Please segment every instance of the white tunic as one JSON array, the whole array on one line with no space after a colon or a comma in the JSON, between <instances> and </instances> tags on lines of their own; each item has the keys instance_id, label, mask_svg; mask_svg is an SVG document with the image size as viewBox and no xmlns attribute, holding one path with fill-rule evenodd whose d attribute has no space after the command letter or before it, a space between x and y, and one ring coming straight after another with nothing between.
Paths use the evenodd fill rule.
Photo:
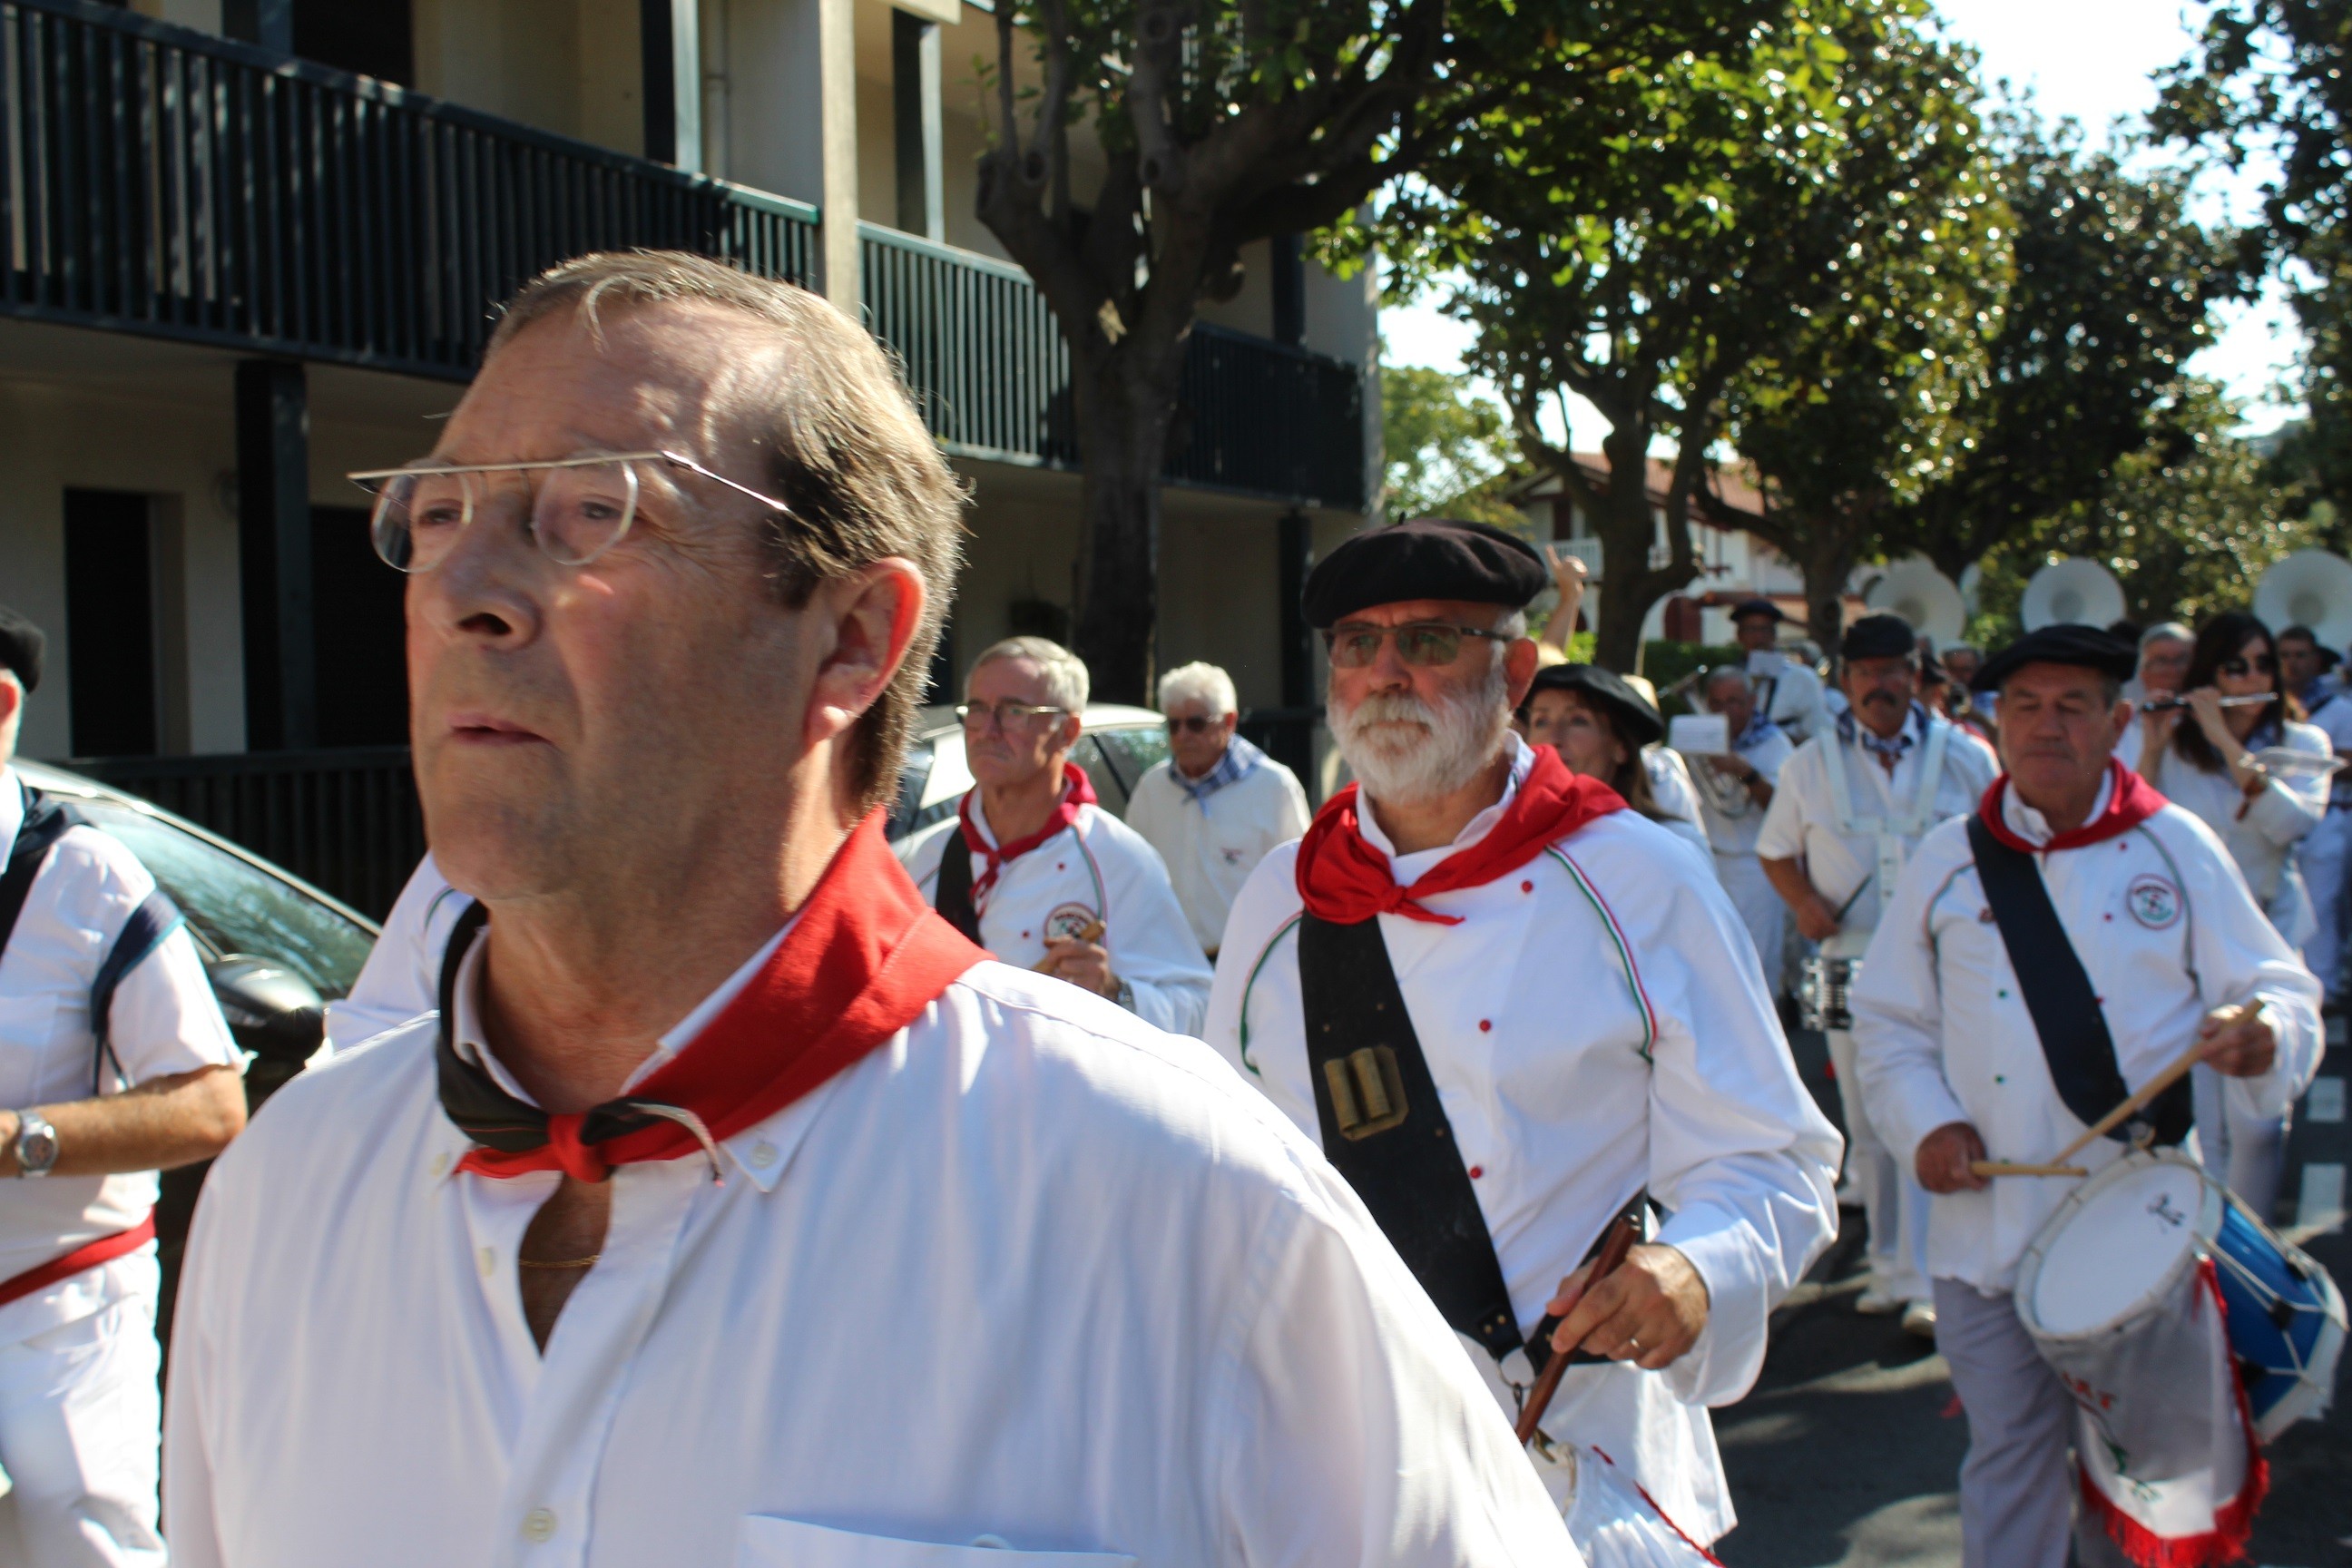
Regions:
<instances>
[{"instance_id":1,"label":"white tunic","mask_svg":"<svg viewBox=\"0 0 2352 1568\"><path fill-rule=\"evenodd\" d=\"M1256 864L1275 847L1302 835L1310 818L1306 795L1294 773L1268 756L1261 759L1240 778L1196 800L1174 780L1172 761L1164 760L1142 774L1130 798L1124 821L1159 852L1194 936L1204 952L1216 952L1233 900Z\"/></svg>"},{"instance_id":2,"label":"white tunic","mask_svg":"<svg viewBox=\"0 0 2352 1568\"><path fill-rule=\"evenodd\" d=\"M552 1172L502 1182L452 1171L468 1142L439 1110L427 1020L297 1079L217 1164L195 1226L174 1336L163 1491L175 1563L186 1568L411 1568L411 1564L928 1568L1121 1564L1576 1564L1558 1516L1437 1316L1335 1172L1210 1054L1067 986L988 963L951 985L911 1026L811 1095L727 1142L723 1186L700 1158L619 1168L601 1261L580 1281L541 1356L522 1317L513 1261L526 1225L558 1184Z\"/></svg>"},{"instance_id":3,"label":"white tunic","mask_svg":"<svg viewBox=\"0 0 2352 1568\"><path fill-rule=\"evenodd\" d=\"M135 910L155 889L154 879L126 844L97 828L75 826L58 839L33 882L0 964L0 1106L15 1109L81 1100L121 1089L112 1070L98 1075L89 1003L95 974ZM133 1085L240 1060L191 937L176 930L122 979L112 1002L110 1041L123 1073ZM0 1183L0 1280L6 1280L142 1222L155 1205L160 1183L152 1171L104 1176L55 1176ZM72 1277L0 1308L0 1345L13 1345L138 1294L152 1294L157 1276L151 1247ZM0 767L0 859L15 840L24 818L23 787L14 768Z\"/></svg>"},{"instance_id":4,"label":"white tunic","mask_svg":"<svg viewBox=\"0 0 2352 1568\"><path fill-rule=\"evenodd\" d=\"M1814 669L1787 653L1769 649L1749 653L1744 666L1759 687L1759 709L1798 745L1828 729L1833 716L1827 703L1823 682Z\"/></svg>"},{"instance_id":5,"label":"white tunic","mask_svg":"<svg viewBox=\"0 0 2352 1568\"><path fill-rule=\"evenodd\" d=\"M2141 1086L2190 1046L2203 1014L2224 1004L2259 1002L2279 1039L2278 1062L2266 1076L2230 1081L2230 1094L2249 1115L2279 1116L2309 1082L2321 1051L2318 985L2264 917L2217 837L2190 813L2170 805L2117 837L2037 858L2054 909L2101 1002L2126 1084ZM1868 952L1853 1000L1861 1070L1874 1124L1906 1169L1925 1135L1953 1121L1972 1121L1993 1159L2048 1160L2085 1127L2059 1099L2007 952L1978 883L1965 821L1948 822L1928 836L1910 861ZM2021 1254L2075 1184L2061 1178L2002 1178L1982 1192L1934 1196L1928 1239L1929 1273L1992 1292L2012 1289ZM2004 796L2006 824L2029 844L2047 841L2047 824L2011 792ZM2093 1172L2115 1159L2122 1145L2101 1138L2077 1156Z\"/></svg>"},{"instance_id":6,"label":"white tunic","mask_svg":"<svg viewBox=\"0 0 2352 1568\"><path fill-rule=\"evenodd\" d=\"M1743 927L1703 860L1660 826L1627 810L1596 820L1506 878L1424 900L1460 926L1381 915L1380 928L1525 1331L1617 1211L1643 1187L1672 1215L1655 1237L1686 1255L1710 1289L1710 1321L1694 1350L1662 1373L1621 1364L1569 1371L1544 1425L1552 1436L1597 1445L1634 1475L1673 1521L1705 1542L1735 1522L1705 1407L1740 1398L1761 1369L1769 1313L1834 1234L1833 1178L1840 1142L1797 1077ZM1268 856L1237 901L1220 961L1207 1037L1311 1137L1318 1125L1307 1060L1295 932L1299 911L1293 845ZM1367 811L1363 831L1404 885L1492 829L1510 794L1446 847L1397 857ZM1488 1355L1460 1341L1506 1409L1511 1397ZM1512 793L1532 756L1521 746Z\"/></svg>"},{"instance_id":7,"label":"white tunic","mask_svg":"<svg viewBox=\"0 0 2352 1568\"><path fill-rule=\"evenodd\" d=\"M2268 916L2291 942L2301 944L2313 926L2309 897L2294 861L2294 847L2324 819L2331 789L2328 778L2276 773L2250 804L2230 769L2209 773L2189 763L2168 742L2160 753L2155 774L2148 780L2165 797L2199 817L2218 835ZM2310 724L2289 721L2279 743L2287 750L2320 756L2331 755L2335 747L2326 731Z\"/></svg>"},{"instance_id":8,"label":"white tunic","mask_svg":"<svg viewBox=\"0 0 2352 1568\"><path fill-rule=\"evenodd\" d=\"M1913 742L1891 773L1857 740L1842 741L1834 725L1799 746L1783 765L1755 847L1762 859L1801 858L1810 883L1835 908L1852 899L1836 934L1823 950L1848 955L1860 953L1878 919L1885 890L1877 886L1878 842L1871 833L1840 833L1827 770L1833 757L1842 762L1858 817L1905 818L1916 800L1928 741L1916 706L1906 725ZM1956 732L1948 742L1925 820L1929 826L1971 811L1993 778L1995 770L1980 748L1966 744ZM1913 851L1925 833L1900 834L1903 854Z\"/></svg>"},{"instance_id":9,"label":"white tunic","mask_svg":"<svg viewBox=\"0 0 2352 1568\"><path fill-rule=\"evenodd\" d=\"M1680 754L1662 745L1654 744L1643 750L1642 760L1661 817L1653 819L1688 844L1704 852L1707 844L1701 821L1698 789Z\"/></svg>"},{"instance_id":10,"label":"white tunic","mask_svg":"<svg viewBox=\"0 0 2352 1568\"><path fill-rule=\"evenodd\" d=\"M1081 805L1071 826L1003 866L984 900L976 898L982 943L999 960L1032 969L1045 957L1047 934L1074 934L1094 920L1103 921L1112 972L1132 985L1135 1013L1146 1021L1175 1034L1199 1035L1211 982L1210 966L1183 913L1159 854L1134 829L1095 805ZM940 862L950 842L961 845L959 818L951 817L893 847L927 901L934 900ZM998 842L975 798L972 816L988 843ZM983 857L971 853L975 887L986 868Z\"/></svg>"},{"instance_id":11,"label":"white tunic","mask_svg":"<svg viewBox=\"0 0 2352 1568\"><path fill-rule=\"evenodd\" d=\"M1702 819L1711 848L1717 855L1754 858L1767 811L1758 805L1744 783L1715 773L1703 759L1693 772L1705 771L1697 790ZM1795 750L1792 741L1776 725L1755 727L1734 741L1734 752L1776 788L1783 767Z\"/></svg>"}]
</instances>

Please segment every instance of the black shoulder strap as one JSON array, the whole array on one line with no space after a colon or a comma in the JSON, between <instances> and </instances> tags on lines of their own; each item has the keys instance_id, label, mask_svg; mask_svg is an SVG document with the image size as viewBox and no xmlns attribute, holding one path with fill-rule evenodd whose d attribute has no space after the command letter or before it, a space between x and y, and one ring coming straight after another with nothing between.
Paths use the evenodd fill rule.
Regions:
<instances>
[{"instance_id":1,"label":"black shoulder strap","mask_svg":"<svg viewBox=\"0 0 2352 1568\"><path fill-rule=\"evenodd\" d=\"M2018 980L2054 1086L2070 1111L2088 1127L2125 1100L2130 1092L2122 1077L2108 1025L2089 978L2053 906L2034 855L2000 842L1978 813L1971 815L1967 826L1978 878ZM2144 1115L2160 1144L2179 1143L2193 1125L2193 1099L2186 1078L2161 1095ZM2144 1118L2132 1118L2108 1135L2127 1142Z\"/></svg>"},{"instance_id":2,"label":"black shoulder strap","mask_svg":"<svg viewBox=\"0 0 2352 1568\"><path fill-rule=\"evenodd\" d=\"M971 900L972 880L970 852L963 840L961 825L951 825L945 835L946 840L935 884L934 908L939 914L973 943L982 945L977 915Z\"/></svg>"},{"instance_id":3,"label":"black shoulder strap","mask_svg":"<svg viewBox=\"0 0 2352 1568\"><path fill-rule=\"evenodd\" d=\"M4 953L34 882L51 847L75 822L73 816L59 805L27 786L23 786L24 814L16 839L10 848L5 870L0 872L0 952Z\"/></svg>"},{"instance_id":4,"label":"black shoulder strap","mask_svg":"<svg viewBox=\"0 0 2352 1568\"><path fill-rule=\"evenodd\" d=\"M131 913L103 960L93 981L89 1005L90 1027L94 1037L92 1095L103 1093L104 1067L111 1060L119 1085L127 1087L131 1081L110 1043L110 1007L121 981L161 945L184 921L181 910L160 888L152 891Z\"/></svg>"},{"instance_id":5,"label":"black shoulder strap","mask_svg":"<svg viewBox=\"0 0 2352 1568\"><path fill-rule=\"evenodd\" d=\"M1300 922L1297 949L1309 1072L1325 1154L1350 1184L1450 1326L1481 1344L1497 1362L1521 1348L1537 1372L1550 1359L1549 1335L1558 1320L1547 1317L1530 1340L1520 1333L1502 1269L1392 968L1377 919L1343 926L1307 914ZM1572 1364L1601 1360L1580 1350L1570 1353ZM1628 1210L1641 1209L1646 1197L1637 1194Z\"/></svg>"}]
</instances>

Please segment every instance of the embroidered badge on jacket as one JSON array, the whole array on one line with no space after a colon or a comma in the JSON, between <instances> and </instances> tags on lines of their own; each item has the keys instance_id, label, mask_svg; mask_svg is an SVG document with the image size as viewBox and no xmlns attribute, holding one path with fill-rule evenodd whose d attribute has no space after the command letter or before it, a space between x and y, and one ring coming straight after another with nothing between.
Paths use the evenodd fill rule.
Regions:
<instances>
[{"instance_id":1,"label":"embroidered badge on jacket","mask_svg":"<svg viewBox=\"0 0 2352 1568\"><path fill-rule=\"evenodd\" d=\"M2153 874L2146 874L2135 879L2128 886L2126 897L2126 906L2133 919L2145 927L2153 930L2166 929L2178 921L2183 912L2179 889L2168 879Z\"/></svg>"}]
</instances>

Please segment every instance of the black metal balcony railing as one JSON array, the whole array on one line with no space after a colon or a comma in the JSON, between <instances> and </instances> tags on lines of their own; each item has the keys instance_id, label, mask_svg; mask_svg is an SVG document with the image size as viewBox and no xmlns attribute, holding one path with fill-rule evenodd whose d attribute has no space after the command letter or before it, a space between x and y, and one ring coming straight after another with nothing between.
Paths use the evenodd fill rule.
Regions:
<instances>
[{"instance_id":1,"label":"black metal balcony railing","mask_svg":"<svg viewBox=\"0 0 2352 1568\"><path fill-rule=\"evenodd\" d=\"M391 86L80 0L6 0L0 22L0 312L454 379L471 376L496 303L544 267L586 250L642 246L679 247L730 258L770 277L809 276L814 208L543 132Z\"/></svg>"}]
</instances>

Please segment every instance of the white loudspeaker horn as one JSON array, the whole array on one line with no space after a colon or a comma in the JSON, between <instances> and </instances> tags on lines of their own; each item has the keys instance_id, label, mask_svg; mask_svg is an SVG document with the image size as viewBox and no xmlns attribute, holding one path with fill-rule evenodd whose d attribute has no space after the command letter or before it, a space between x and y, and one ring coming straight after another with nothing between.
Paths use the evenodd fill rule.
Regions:
<instances>
[{"instance_id":1,"label":"white loudspeaker horn","mask_svg":"<svg viewBox=\"0 0 2352 1568\"><path fill-rule=\"evenodd\" d=\"M2270 567L2259 581L2253 598L2253 612L2276 633L2293 625L2309 627L2322 646L2341 653L2352 640L2352 562L2325 551L2307 550L2293 552Z\"/></svg>"},{"instance_id":2,"label":"white loudspeaker horn","mask_svg":"<svg viewBox=\"0 0 2352 1568\"><path fill-rule=\"evenodd\" d=\"M2054 625L2075 624L2104 627L2124 617L2126 603L2119 582L2108 569L2091 559L2070 557L2042 567L2029 581L2019 609L2021 624L2030 631Z\"/></svg>"},{"instance_id":3,"label":"white loudspeaker horn","mask_svg":"<svg viewBox=\"0 0 2352 1568\"><path fill-rule=\"evenodd\" d=\"M1939 651L1962 637L1967 610L1960 589L1923 557L1914 557L1895 564L1872 583L1864 595L1865 604L1871 610L1890 612L1908 622L1916 632L1931 639Z\"/></svg>"}]
</instances>

